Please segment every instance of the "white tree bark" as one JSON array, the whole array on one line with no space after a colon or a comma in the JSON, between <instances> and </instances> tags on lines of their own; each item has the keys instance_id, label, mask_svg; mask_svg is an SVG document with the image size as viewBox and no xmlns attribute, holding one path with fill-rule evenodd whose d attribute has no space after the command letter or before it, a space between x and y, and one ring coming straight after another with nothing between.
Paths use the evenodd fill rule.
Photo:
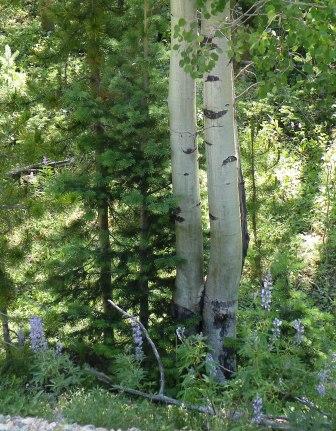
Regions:
<instances>
[{"instance_id":1,"label":"white tree bark","mask_svg":"<svg viewBox=\"0 0 336 431\"><path fill-rule=\"evenodd\" d=\"M242 237L238 180L239 172L239 153L237 149L235 133L233 77L233 68L228 55L229 37L223 35L219 38L216 32L229 17L229 1L224 12L202 20L202 32L204 36L204 40L216 53L216 47L220 48L219 59L212 71L204 76L204 108L209 208L211 238L210 243L210 259L205 291L203 315L204 330L216 361L225 368L231 370L235 368L235 356L230 348L225 348L223 343L226 337L236 337L236 316L239 285L242 267ZM208 0L208 11L212 0Z\"/></svg>"},{"instance_id":2,"label":"white tree bark","mask_svg":"<svg viewBox=\"0 0 336 431\"><path fill-rule=\"evenodd\" d=\"M198 167L197 132L196 123L196 97L195 80L180 67L181 51L184 47L183 42L179 50L172 49L170 71L169 100L171 138L173 189L178 202L175 214L176 228L176 243L177 255L184 261L177 266L176 289L174 300L176 316L180 319L184 319L200 313L200 301L203 289L203 247L201 217L201 203L199 186ZM196 11L195 0L171 0L172 47L179 43L174 37L174 28L180 19L184 18L188 30L191 23L196 22Z\"/></svg>"}]
</instances>

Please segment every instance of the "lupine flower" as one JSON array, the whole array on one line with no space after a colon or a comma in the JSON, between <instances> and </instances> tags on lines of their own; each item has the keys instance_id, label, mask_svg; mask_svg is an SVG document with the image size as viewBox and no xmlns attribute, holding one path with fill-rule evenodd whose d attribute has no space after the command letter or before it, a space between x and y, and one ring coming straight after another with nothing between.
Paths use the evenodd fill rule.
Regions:
<instances>
[{"instance_id":1,"label":"lupine flower","mask_svg":"<svg viewBox=\"0 0 336 431\"><path fill-rule=\"evenodd\" d=\"M303 341L304 331L304 326L300 320L298 319L297 319L293 321L293 326L296 331L295 340L296 343L299 344Z\"/></svg>"},{"instance_id":2,"label":"lupine flower","mask_svg":"<svg viewBox=\"0 0 336 431\"><path fill-rule=\"evenodd\" d=\"M274 341L280 338L281 332L282 320L276 318L273 320L272 335L273 333L272 338Z\"/></svg>"},{"instance_id":3,"label":"lupine flower","mask_svg":"<svg viewBox=\"0 0 336 431\"><path fill-rule=\"evenodd\" d=\"M46 350L48 346L47 343L44 332L42 319L38 317L32 317L30 320L30 335L31 347L34 352L38 352Z\"/></svg>"},{"instance_id":4,"label":"lupine flower","mask_svg":"<svg viewBox=\"0 0 336 431\"><path fill-rule=\"evenodd\" d=\"M272 294L271 290L273 286L273 282L271 273L269 271L264 277L263 279L263 283L261 291L261 304L263 308L269 311L271 307Z\"/></svg>"},{"instance_id":5,"label":"lupine flower","mask_svg":"<svg viewBox=\"0 0 336 431\"><path fill-rule=\"evenodd\" d=\"M20 327L17 333L17 339L19 347L23 347L25 343L25 337L24 330L21 328Z\"/></svg>"},{"instance_id":6,"label":"lupine flower","mask_svg":"<svg viewBox=\"0 0 336 431\"><path fill-rule=\"evenodd\" d=\"M138 323L134 320L131 321L131 322L133 333L133 338L135 346L135 356L138 361L142 361L144 357L143 347L143 343L142 332L140 327Z\"/></svg>"},{"instance_id":7,"label":"lupine flower","mask_svg":"<svg viewBox=\"0 0 336 431\"><path fill-rule=\"evenodd\" d=\"M257 424L260 424L262 420L263 416L262 410L263 408L263 403L262 399L258 394L255 399L254 399L252 403L253 411L253 416L252 421Z\"/></svg>"},{"instance_id":8,"label":"lupine flower","mask_svg":"<svg viewBox=\"0 0 336 431\"><path fill-rule=\"evenodd\" d=\"M55 354L58 356L62 354L63 350L64 347L62 343L58 342L57 341L55 348Z\"/></svg>"},{"instance_id":9,"label":"lupine flower","mask_svg":"<svg viewBox=\"0 0 336 431\"><path fill-rule=\"evenodd\" d=\"M326 388L324 383L319 383L316 387L316 389L318 393L321 397L325 396L326 392Z\"/></svg>"},{"instance_id":10,"label":"lupine flower","mask_svg":"<svg viewBox=\"0 0 336 431\"><path fill-rule=\"evenodd\" d=\"M318 373L318 378L319 382L316 387L316 389L318 393L321 397L325 396L326 392L326 383L329 373L327 370L323 370Z\"/></svg>"},{"instance_id":11,"label":"lupine flower","mask_svg":"<svg viewBox=\"0 0 336 431\"><path fill-rule=\"evenodd\" d=\"M185 337L185 333L186 329L185 327L181 327L179 326L176 330L176 334L178 338L181 342L184 341Z\"/></svg>"},{"instance_id":12,"label":"lupine flower","mask_svg":"<svg viewBox=\"0 0 336 431\"><path fill-rule=\"evenodd\" d=\"M209 352L206 356L205 362L206 370L208 374L211 378L216 378L217 374L217 369L215 361L212 354L210 353Z\"/></svg>"}]
</instances>

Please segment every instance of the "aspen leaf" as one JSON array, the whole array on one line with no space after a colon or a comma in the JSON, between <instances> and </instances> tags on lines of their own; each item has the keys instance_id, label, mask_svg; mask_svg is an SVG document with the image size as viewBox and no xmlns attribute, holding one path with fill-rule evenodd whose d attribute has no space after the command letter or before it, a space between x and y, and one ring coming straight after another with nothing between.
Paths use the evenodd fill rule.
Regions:
<instances>
[{"instance_id":1,"label":"aspen leaf","mask_svg":"<svg viewBox=\"0 0 336 431\"><path fill-rule=\"evenodd\" d=\"M178 22L178 26L181 27L185 26L186 24L186 20L184 18L180 18Z\"/></svg>"}]
</instances>

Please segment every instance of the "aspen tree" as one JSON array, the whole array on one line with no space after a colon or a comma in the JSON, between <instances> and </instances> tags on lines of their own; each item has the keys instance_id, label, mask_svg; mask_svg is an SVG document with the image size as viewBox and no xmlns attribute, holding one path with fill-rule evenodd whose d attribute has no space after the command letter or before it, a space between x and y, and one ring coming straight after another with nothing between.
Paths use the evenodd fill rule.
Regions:
<instances>
[{"instance_id":1,"label":"aspen tree","mask_svg":"<svg viewBox=\"0 0 336 431\"><path fill-rule=\"evenodd\" d=\"M235 366L235 357L231 349L225 346L225 339L236 335L236 317L239 285L242 267L242 236L239 191L239 152L237 148L234 113L233 67L228 54L229 46L229 36L219 31L230 16L229 1L224 11L202 19L202 33L204 37L204 41L219 57L213 69L204 75L204 117L207 169L210 230L211 235L210 244L210 259L204 298L203 319L203 327L215 360L226 369L233 370ZM207 9L211 10L211 1L207 0ZM223 377L220 370L219 377Z\"/></svg>"},{"instance_id":2,"label":"aspen tree","mask_svg":"<svg viewBox=\"0 0 336 431\"><path fill-rule=\"evenodd\" d=\"M177 207L175 212L176 230L176 247L177 255L181 260L177 267L176 286L174 301L176 317L181 320L200 313L200 301L203 289L203 248L201 218L201 203L199 186L198 165L197 131L196 124L196 95L195 80L180 66L181 52L184 48L185 43L183 41L178 50L173 48L178 42L175 35L175 27L182 21L189 32L191 25L196 22L196 9L195 0L171 0L172 51L170 69L169 102L172 160L173 191L177 199Z\"/></svg>"}]
</instances>

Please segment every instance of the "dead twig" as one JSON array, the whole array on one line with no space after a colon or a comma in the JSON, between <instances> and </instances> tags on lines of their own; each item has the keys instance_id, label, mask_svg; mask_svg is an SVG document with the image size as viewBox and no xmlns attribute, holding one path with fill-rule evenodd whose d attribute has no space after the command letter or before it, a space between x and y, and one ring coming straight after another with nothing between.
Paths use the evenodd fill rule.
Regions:
<instances>
[{"instance_id":1,"label":"dead twig","mask_svg":"<svg viewBox=\"0 0 336 431\"><path fill-rule=\"evenodd\" d=\"M295 397L295 400L311 409L312 409L318 412L324 416L328 418L330 418L330 416L326 413L324 412L317 406L312 402L306 398L302 397Z\"/></svg>"},{"instance_id":2,"label":"dead twig","mask_svg":"<svg viewBox=\"0 0 336 431\"><path fill-rule=\"evenodd\" d=\"M113 384L112 380L105 374L96 370L92 368L88 368L85 370L99 379L101 381L108 384L109 388L115 391L125 393L130 395L139 396L147 399L153 402L160 403L168 405L172 405L190 410L196 411L205 414L214 415L213 407L207 406L202 406L185 403L179 400L166 396L162 394L149 394L135 389L127 388L119 385Z\"/></svg>"},{"instance_id":3,"label":"dead twig","mask_svg":"<svg viewBox=\"0 0 336 431\"><path fill-rule=\"evenodd\" d=\"M126 318L131 320L137 324L140 328L151 347L158 364L160 375L160 381L159 396L163 396L164 392L165 382L165 378L163 365L160 356L156 347L154 343L150 337L148 332L142 323L137 319L133 316L131 315L121 308L111 300L108 300L109 303Z\"/></svg>"},{"instance_id":4,"label":"dead twig","mask_svg":"<svg viewBox=\"0 0 336 431\"><path fill-rule=\"evenodd\" d=\"M253 88L259 85L259 83L257 82L252 84L242 92L235 97L235 101L236 100L244 95L248 92Z\"/></svg>"},{"instance_id":5,"label":"dead twig","mask_svg":"<svg viewBox=\"0 0 336 431\"><path fill-rule=\"evenodd\" d=\"M211 416L218 416L221 414L216 412L212 406L197 405L188 403L163 395L149 394L139 390L128 388L114 384L112 380L105 374L91 367L87 367L85 371L94 376L99 380L107 385L113 391L144 398L152 402L179 407L187 410L194 411ZM276 417L264 416L260 424L260 426L275 430L290 430L291 428L287 418L285 417Z\"/></svg>"},{"instance_id":6,"label":"dead twig","mask_svg":"<svg viewBox=\"0 0 336 431\"><path fill-rule=\"evenodd\" d=\"M245 65L237 74L234 78L235 79L236 79L241 75L246 72L248 71L246 70L250 67L254 65L254 63L252 62L247 62L249 63Z\"/></svg>"},{"instance_id":7,"label":"dead twig","mask_svg":"<svg viewBox=\"0 0 336 431\"><path fill-rule=\"evenodd\" d=\"M47 167L55 169L68 166L74 164L75 160L74 158L69 158L64 160L58 161L54 161L42 163L40 163L13 170L8 173L8 176L14 179L19 179L24 175L28 175L32 173L36 173L42 170Z\"/></svg>"}]
</instances>

